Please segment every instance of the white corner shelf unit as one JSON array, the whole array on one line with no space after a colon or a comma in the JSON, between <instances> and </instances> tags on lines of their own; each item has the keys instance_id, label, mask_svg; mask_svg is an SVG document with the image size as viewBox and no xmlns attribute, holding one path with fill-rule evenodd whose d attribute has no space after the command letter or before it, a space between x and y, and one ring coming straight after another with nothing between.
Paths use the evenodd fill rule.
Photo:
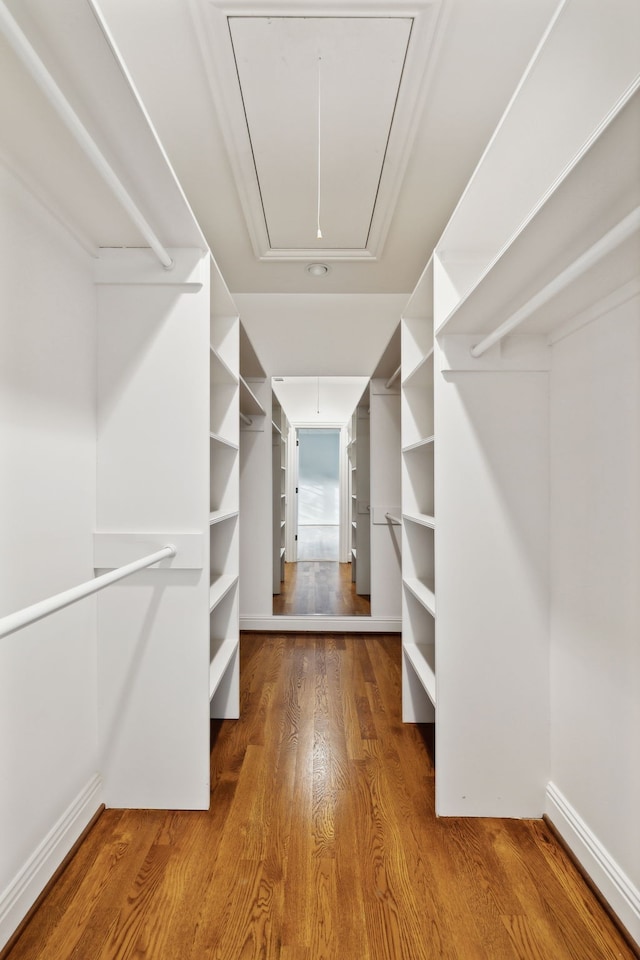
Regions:
<instances>
[{"instance_id":1,"label":"white corner shelf unit","mask_svg":"<svg viewBox=\"0 0 640 960\"><path fill-rule=\"evenodd\" d=\"M286 415L275 393L272 390L272 485L273 507L272 511L273 521L273 594L278 595L281 591L281 586L285 576L286 513L287 495L287 468L289 425Z\"/></svg>"},{"instance_id":2,"label":"white corner shelf unit","mask_svg":"<svg viewBox=\"0 0 640 960\"><path fill-rule=\"evenodd\" d=\"M239 373L239 320L231 297L216 265L211 258L210 284L211 288L210 344L210 448L209 560L210 578L209 606L210 612L210 656L209 679L210 714L212 718L237 718L239 714L239 616L238 595L239 561L239 400L241 385Z\"/></svg>"},{"instance_id":3,"label":"white corner shelf unit","mask_svg":"<svg viewBox=\"0 0 640 960\"><path fill-rule=\"evenodd\" d=\"M401 332L402 370L401 391L402 457L402 511L403 529L402 542L403 618L402 656L403 696L403 719L407 722L430 722L434 720L436 703L435 616L434 418L433 271L431 260L422 275L414 293L403 314Z\"/></svg>"},{"instance_id":4,"label":"white corner shelf unit","mask_svg":"<svg viewBox=\"0 0 640 960\"><path fill-rule=\"evenodd\" d=\"M347 449L350 472L351 540L350 552L352 581L358 595L369 596L371 592L371 565L370 546L371 542L370 521L370 430L369 407L369 384L365 390L348 423L348 444Z\"/></svg>"},{"instance_id":5,"label":"white corner shelf unit","mask_svg":"<svg viewBox=\"0 0 640 960\"><path fill-rule=\"evenodd\" d=\"M567 397L591 390L609 374L584 366L591 323L621 310L627 318L640 293L640 81L637 52L640 13L634 5L617 3L610 16L600 17L595 5L571 1L561 4L457 206L402 316L403 595L403 719L436 721L436 810L439 815L540 817L551 769L549 727L559 716L549 672L555 643L570 645L576 634L563 631L568 614L574 631L584 631L584 619L552 580L560 567L567 581L583 558L569 548L564 516L572 501L558 479L574 473L590 489L596 484L591 463L575 463L582 436L570 427L588 416L577 403L569 412ZM622 450L638 442L629 434ZM591 801L582 797L579 808L587 810Z\"/></svg>"},{"instance_id":6,"label":"white corner shelf unit","mask_svg":"<svg viewBox=\"0 0 640 960\"><path fill-rule=\"evenodd\" d=\"M273 428L271 414L271 384L242 323L240 327L240 374L241 382L240 405L240 506L242 521L240 525L240 622L245 623L271 615L273 579L272 563L273 523L272 477L273 463Z\"/></svg>"}]
</instances>

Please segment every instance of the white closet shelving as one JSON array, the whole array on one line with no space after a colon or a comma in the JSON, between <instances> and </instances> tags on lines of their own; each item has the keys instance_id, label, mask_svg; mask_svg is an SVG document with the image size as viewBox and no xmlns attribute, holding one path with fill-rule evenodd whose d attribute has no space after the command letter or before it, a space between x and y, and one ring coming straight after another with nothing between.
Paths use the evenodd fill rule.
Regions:
<instances>
[{"instance_id":1,"label":"white closet shelving","mask_svg":"<svg viewBox=\"0 0 640 960\"><path fill-rule=\"evenodd\" d=\"M633 151L627 146L637 138L640 99L636 92L609 117L605 127L574 157L554 187L522 222L516 225L506 243L488 263L479 262L475 271L478 275L472 284L460 282L456 263L444 256L439 266L443 284L448 287L448 294L439 305L437 334L472 334L475 342L504 327L505 333L562 335L568 316L578 317L600 300L622 289L637 276L638 234L640 227L640 184ZM458 285L459 293L450 300L452 285Z\"/></svg>"},{"instance_id":2,"label":"white closet shelving","mask_svg":"<svg viewBox=\"0 0 640 960\"><path fill-rule=\"evenodd\" d=\"M562 3L447 226L403 315L403 713L406 720L436 720L436 809L439 815L541 816L551 769L549 725L560 717L549 667L555 641L550 622L566 646L576 637L563 635L569 600L551 580L560 561L554 551L558 485L554 463L591 479L594 465L571 460L580 435L567 430L567 399L580 377L566 360L568 336L638 295L640 251L640 102L637 51L628 38L638 35L638 10L618 2L605 19L593 3ZM552 357L562 343L565 380L554 380ZM563 410L564 446L552 434L557 408ZM582 562L562 541L566 570ZM577 609L571 611L573 631L582 629ZM585 811L592 801L583 795L576 804ZM576 423L588 416L575 408Z\"/></svg>"},{"instance_id":3,"label":"white closet shelving","mask_svg":"<svg viewBox=\"0 0 640 960\"><path fill-rule=\"evenodd\" d=\"M272 435L273 439L272 476L273 510L273 595L281 593L281 584L284 580L285 568L285 563L287 483L287 468L289 423L276 395L272 390Z\"/></svg>"},{"instance_id":4,"label":"white closet shelving","mask_svg":"<svg viewBox=\"0 0 640 960\"><path fill-rule=\"evenodd\" d=\"M240 525L240 622L255 618L271 616L273 581L272 559L273 545L273 506L272 483L273 459L273 428L271 414L271 385L246 331L241 322L240 327L241 422L240 427L240 508L242 521Z\"/></svg>"},{"instance_id":5,"label":"white closet shelving","mask_svg":"<svg viewBox=\"0 0 640 960\"><path fill-rule=\"evenodd\" d=\"M637 51L625 40L634 33L638 11L617 2L604 23L594 7L573 1L562 5L513 99L436 248L438 262L435 333L484 335L497 330L504 322L515 319L518 333L538 334L553 331L570 315L577 316L599 299L622 287L636 275L640 183L634 146L638 136L638 94ZM576 36L591 43L590 56L578 61L563 85L556 81L576 45ZM538 127L530 121L535 115L544 118Z\"/></svg>"},{"instance_id":6,"label":"white closet shelving","mask_svg":"<svg viewBox=\"0 0 640 960\"><path fill-rule=\"evenodd\" d=\"M240 411L244 417L250 419L254 416L261 417L266 417L266 410L256 395L248 382L241 376L239 377L240 386Z\"/></svg>"},{"instance_id":7,"label":"white closet shelving","mask_svg":"<svg viewBox=\"0 0 640 960\"><path fill-rule=\"evenodd\" d=\"M352 578L357 594L367 596L371 594L370 521L370 432L369 409L369 386L367 386L348 424L348 436L349 440L347 449L350 469L351 510L351 550Z\"/></svg>"},{"instance_id":8,"label":"white closet shelving","mask_svg":"<svg viewBox=\"0 0 640 960\"><path fill-rule=\"evenodd\" d=\"M403 315L401 334L402 361L401 408L402 436L402 472L403 536L402 540L403 574L403 720L408 721L433 721L436 701L435 604L434 422L433 269L430 261Z\"/></svg>"},{"instance_id":9,"label":"white closet shelving","mask_svg":"<svg viewBox=\"0 0 640 960\"><path fill-rule=\"evenodd\" d=\"M241 387L239 372L239 322L234 305L221 275L212 259L211 266L210 377L210 475L209 551L210 583L209 603L210 611L210 657L209 680L210 712L212 717L235 718L239 716L239 620L238 597L239 562L239 398Z\"/></svg>"}]
</instances>

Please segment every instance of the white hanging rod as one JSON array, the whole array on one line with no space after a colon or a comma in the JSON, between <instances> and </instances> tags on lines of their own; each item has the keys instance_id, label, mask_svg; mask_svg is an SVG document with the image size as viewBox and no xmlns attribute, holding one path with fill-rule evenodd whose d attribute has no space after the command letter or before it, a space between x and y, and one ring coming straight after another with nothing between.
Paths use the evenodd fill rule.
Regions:
<instances>
[{"instance_id":1,"label":"white hanging rod","mask_svg":"<svg viewBox=\"0 0 640 960\"><path fill-rule=\"evenodd\" d=\"M393 524L397 525L401 525L401 519L394 515L389 512L385 512L385 518L389 520Z\"/></svg>"},{"instance_id":2,"label":"white hanging rod","mask_svg":"<svg viewBox=\"0 0 640 960\"><path fill-rule=\"evenodd\" d=\"M533 313L620 245L640 228L640 207L637 207L559 274L490 334L470 349L473 357L479 357L500 340L519 326Z\"/></svg>"},{"instance_id":3,"label":"white hanging rod","mask_svg":"<svg viewBox=\"0 0 640 960\"><path fill-rule=\"evenodd\" d=\"M156 235L113 169L109 164L95 142L86 129L57 84L33 48L2 0L0 0L0 28L16 54L20 59L96 169L106 182L153 251L162 265L167 269L171 269L174 265L171 257Z\"/></svg>"},{"instance_id":4,"label":"white hanging rod","mask_svg":"<svg viewBox=\"0 0 640 960\"><path fill-rule=\"evenodd\" d=\"M400 364L397 369L387 381L385 385L385 389L390 389L398 378L399 378L402 368Z\"/></svg>"},{"instance_id":5,"label":"white hanging rod","mask_svg":"<svg viewBox=\"0 0 640 960\"><path fill-rule=\"evenodd\" d=\"M248 426L252 425L253 422L252 419L245 414L241 411L240 410L239 415L241 420Z\"/></svg>"},{"instance_id":6,"label":"white hanging rod","mask_svg":"<svg viewBox=\"0 0 640 960\"><path fill-rule=\"evenodd\" d=\"M0 638L8 635L88 596L110 585L160 561L176 555L176 547L170 544L158 551L79 585L0 619Z\"/></svg>"}]
</instances>

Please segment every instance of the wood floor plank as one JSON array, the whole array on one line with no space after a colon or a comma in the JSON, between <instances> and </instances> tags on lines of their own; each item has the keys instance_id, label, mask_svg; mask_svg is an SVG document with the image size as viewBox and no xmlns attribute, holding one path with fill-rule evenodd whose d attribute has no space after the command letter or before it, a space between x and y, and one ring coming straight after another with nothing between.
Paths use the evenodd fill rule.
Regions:
<instances>
[{"instance_id":1,"label":"wood floor plank","mask_svg":"<svg viewBox=\"0 0 640 960\"><path fill-rule=\"evenodd\" d=\"M312 792L315 692L315 645L305 638L300 637L294 640L297 656L297 666L301 680L301 685L298 692L298 708L297 731L295 742L295 770L287 813L290 817L290 835L285 868L284 891L284 908L281 922L283 946L294 948L310 948L310 915L309 900L313 896L312 877Z\"/></svg>"},{"instance_id":2,"label":"wood floor plank","mask_svg":"<svg viewBox=\"0 0 640 960\"><path fill-rule=\"evenodd\" d=\"M635 955L544 822L434 817L434 726L402 724L400 708L400 646L396 635L244 634L241 639L241 719L211 723L211 807L209 811L105 811L4 960L362 960L633 960Z\"/></svg>"}]
</instances>

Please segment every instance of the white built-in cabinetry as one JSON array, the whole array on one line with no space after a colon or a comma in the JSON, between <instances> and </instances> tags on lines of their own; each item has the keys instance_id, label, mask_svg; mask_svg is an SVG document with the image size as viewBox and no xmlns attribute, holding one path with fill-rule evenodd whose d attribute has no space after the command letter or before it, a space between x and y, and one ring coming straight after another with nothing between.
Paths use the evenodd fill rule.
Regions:
<instances>
[{"instance_id":1,"label":"white built-in cabinetry","mask_svg":"<svg viewBox=\"0 0 640 960\"><path fill-rule=\"evenodd\" d=\"M273 537L273 595L281 593L281 584L284 580L285 570L286 518L288 448L289 424L285 413L275 394L272 390L272 457Z\"/></svg>"},{"instance_id":2,"label":"white built-in cabinetry","mask_svg":"<svg viewBox=\"0 0 640 960\"><path fill-rule=\"evenodd\" d=\"M640 338L640 7L620 0L607 7L575 0L560 7L444 232L403 316L403 691L405 719L436 719L436 811L441 815L537 817L546 812L636 939L640 937L640 863L630 847L640 795L631 757L637 749L637 682L632 692L628 677L637 676L640 611L637 601L640 376L637 361Z\"/></svg>"},{"instance_id":3,"label":"white built-in cabinetry","mask_svg":"<svg viewBox=\"0 0 640 960\"><path fill-rule=\"evenodd\" d=\"M400 460L401 440L401 412L399 384L374 375L370 383L369 392L370 423L369 428L370 457L371 543L370 555L371 569L371 613L373 617L398 621L401 613L401 476Z\"/></svg>"},{"instance_id":4,"label":"white built-in cabinetry","mask_svg":"<svg viewBox=\"0 0 640 960\"><path fill-rule=\"evenodd\" d=\"M209 559L210 581L209 607L210 613L210 654L209 691L211 716L232 718L239 716L239 622L238 599L239 557L239 320L221 275L212 260L211 270L210 369L210 450Z\"/></svg>"},{"instance_id":5,"label":"white built-in cabinetry","mask_svg":"<svg viewBox=\"0 0 640 960\"><path fill-rule=\"evenodd\" d=\"M370 430L369 407L369 384L365 390L351 417L348 427L348 455L350 474L351 520L351 545L350 550L352 579L357 594L366 596L371 594L370 519Z\"/></svg>"},{"instance_id":6,"label":"white built-in cabinetry","mask_svg":"<svg viewBox=\"0 0 640 960\"><path fill-rule=\"evenodd\" d=\"M402 506L403 534L402 538L403 620L402 662L403 676L403 720L408 721L433 721L436 701L435 639L435 570L434 465L434 419L433 272L430 260L403 315L401 335L402 363Z\"/></svg>"}]
</instances>

